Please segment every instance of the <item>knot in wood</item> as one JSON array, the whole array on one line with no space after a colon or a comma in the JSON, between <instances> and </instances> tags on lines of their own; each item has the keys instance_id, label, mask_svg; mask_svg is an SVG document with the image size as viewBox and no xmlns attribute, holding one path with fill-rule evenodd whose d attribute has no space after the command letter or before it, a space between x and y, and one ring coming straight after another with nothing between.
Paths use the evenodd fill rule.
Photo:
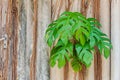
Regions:
<instances>
[{"instance_id":1,"label":"knot in wood","mask_svg":"<svg viewBox=\"0 0 120 80\"><path fill-rule=\"evenodd\" d=\"M18 9L17 11L17 7L14 7L12 8L12 12L13 14L17 13Z\"/></svg>"}]
</instances>

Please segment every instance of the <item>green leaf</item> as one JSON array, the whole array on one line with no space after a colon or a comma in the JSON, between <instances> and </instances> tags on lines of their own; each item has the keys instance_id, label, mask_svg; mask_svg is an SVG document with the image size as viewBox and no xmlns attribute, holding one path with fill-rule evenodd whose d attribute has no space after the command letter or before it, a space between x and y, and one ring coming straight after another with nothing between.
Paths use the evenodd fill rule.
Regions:
<instances>
[{"instance_id":1,"label":"green leaf","mask_svg":"<svg viewBox=\"0 0 120 80\"><path fill-rule=\"evenodd\" d=\"M94 32L92 36L94 36L99 43L100 38L101 37L96 34Z\"/></svg>"},{"instance_id":2,"label":"green leaf","mask_svg":"<svg viewBox=\"0 0 120 80\"><path fill-rule=\"evenodd\" d=\"M92 53L96 52L95 51L94 46L98 47L100 54L103 54L105 58L108 58L110 55L110 51L112 47L111 41L110 40L106 34L104 33L98 28L96 28L102 25L96 20L98 19L92 18L86 18L85 16L78 12L64 12L59 16L57 20L53 21L48 27L46 30L45 36L45 40L50 48L51 46L50 59L50 66L53 67L55 66L56 62L58 62L58 67L60 68L64 67L67 61L71 61L71 65L73 69L75 72L80 71L82 67L81 65L86 65L84 66L89 67L91 64L93 57ZM71 41L72 40L74 41Z\"/></svg>"},{"instance_id":3,"label":"green leaf","mask_svg":"<svg viewBox=\"0 0 120 80\"><path fill-rule=\"evenodd\" d=\"M106 47L104 47L104 57L107 59L110 55L110 49Z\"/></svg>"},{"instance_id":4,"label":"green leaf","mask_svg":"<svg viewBox=\"0 0 120 80\"><path fill-rule=\"evenodd\" d=\"M56 63L52 58L50 61L50 66L53 67L54 67Z\"/></svg>"},{"instance_id":5,"label":"green leaf","mask_svg":"<svg viewBox=\"0 0 120 80\"><path fill-rule=\"evenodd\" d=\"M54 27L48 27L48 30L47 28L46 33L50 31L52 31L56 28Z\"/></svg>"},{"instance_id":6,"label":"green leaf","mask_svg":"<svg viewBox=\"0 0 120 80\"><path fill-rule=\"evenodd\" d=\"M80 28L81 30L88 39L90 34L85 28Z\"/></svg>"},{"instance_id":7,"label":"green leaf","mask_svg":"<svg viewBox=\"0 0 120 80\"><path fill-rule=\"evenodd\" d=\"M104 46L111 48L112 48L112 45L108 42L103 42L105 41L102 42Z\"/></svg>"},{"instance_id":8,"label":"green leaf","mask_svg":"<svg viewBox=\"0 0 120 80\"><path fill-rule=\"evenodd\" d=\"M66 47L66 49L68 52L68 54L69 52L72 57L73 55L73 44L69 42Z\"/></svg>"},{"instance_id":9,"label":"green leaf","mask_svg":"<svg viewBox=\"0 0 120 80\"><path fill-rule=\"evenodd\" d=\"M79 53L78 57L80 61L83 61L83 57L85 53L85 49L84 49Z\"/></svg>"},{"instance_id":10,"label":"green leaf","mask_svg":"<svg viewBox=\"0 0 120 80\"><path fill-rule=\"evenodd\" d=\"M102 54L103 48L102 43L99 43L98 46L98 48L100 52L100 54Z\"/></svg>"},{"instance_id":11,"label":"green leaf","mask_svg":"<svg viewBox=\"0 0 120 80\"><path fill-rule=\"evenodd\" d=\"M61 68L64 66L65 66L66 63L65 58L63 54L60 54L58 61L58 67ZM66 51L61 51L64 53Z\"/></svg>"},{"instance_id":12,"label":"green leaf","mask_svg":"<svg viewBox=\"0 0 120 80\"><path fill-rule=\"evenodd\" d=\"M74 13L66 11L62 13L61 16L66 15L70 15Z\"/></svg>"},{"instance_id":13,"label":"green leaf","mask_svg":"<svg viewBox=\"0 0 120 80\"><path fill-rule=\"evenodd\" d=\"M59 39L55 47L64 46L64 45L61 39Z\"/></svg>"},{"instance_id":14,"label":"green leaf","mask_svg":"<svg viewBox=\"0 0 120 80\"><path fill-rule=\"evenodd\" d=\"M73 25L72 30L72 34L74 34L76 30L80 27L79 23L77 23Z\"/></svg>"},{"instance_id":15,"label":"green leaf","mask_svg":"<svg viewBox=\"0 0 120 80\"><path fill-rule=\"evenodd\" d=\"M59 55L60 54L55 53L57 54L52 55L50 58L50 66L53 67L55 66L57 59L58 61Z\"/></svg>"},{"instance_id":16,"label":"green leaf","mask_svg":"<svg viewBox=\"0 0 120 80\"><path fill-rule=\"evenodd\" d=\"M103 39L100 39L106 41L111 42L109 38L105 37L100 37Z\"/></svg>"},{"instance_id":17,"label":"green leaf","mask_svg":"<svg viewBox=\"0 0 120 80\"><path fill-rule=\"evenodd\" d=\"M83 18L84 19L86 19L86 17L80 13L78 12L74 12L74 15L76 15Z\"/></svg>"},{"instance_id":18,"label":"green leaf","mask_svg":"<svg viewBox=\"0 0 120 80\"><path fill-rule=\"evenodd\" d=\"M75 37L78 42L80 38L80 33L81 33L80 29L78 29L75 34Z\"/></svg>"},{"instance_id":19,"label":"green leaf","mask_svg":"<svg viewBox=\"0 0 120 80\"><path fill-rule=\"evenodd\" d=\"M62 20L64 21L58 22L55 26L56 28L60 30L61 27L62 29L62 25L63 27L66 23L66 20Z\"/></svg>"},{"instance_id":20,"label":"green leaf","mask_svg":"<svg viewBox=\"0 0 120 80\"><path fill-rule=\"evenodd\" d=\"M88 67L89 67L93 59L93 55L88 51L87 50L83 57L83 60L87 68Z\"/></svg>"},{"instance_id":21,"label":"green leaf","mask_svg":"<svg viewBox=\"0 0 120 80\"><path fill-rule=\"evenodd\" d=\"M66 46L68 42L68 38L66 34L63 34L61 37L62 42L63 42Z\"/></svg>"},{"instance_id":22,"label":"green leaf","mask_svg":"<svg viewBox=\"0 0 120 80\"><path fill-rule=\"evenodd\" d=\"M98 28L97 27L93 27L93 30L102 35L103 35L102 31Z\"/></svg>"},{"instance_id":23,"label":"green leaf","mask_svg":"<svg viewBox=\"0 0 120 80\"><path fill-rule=\"evenodd\" d=\"M77 53L79 56L79 54L82 49L81 45L80 44L76 44L75 47Z\"/></svg>"},{"instance_id":24,"label":"green leaf","mask_svg":"<svg viewBox=\"0 0 120 80\"><path fill-rule=\"evenodd\" d=\"M81 70L82 68L82 67L78 60L74 58L71 62L71 65L74 71L77 72Z\"/></svg>"},{"instance_id":25,"label":"green leaf","mask_svg":"<svg viewBox=\"0 0 120 80\"><path fill-rule=\"evenodd\" d=\"M50 47L52 46L53 42L53 38L54 37L50 36L47 42Z\"/></svg>"},{"instance_id":26,"label":"green leaf","mask_svg":"<svg viewBox=\"0 0 120 80\"><path fill-rule=\"evenodd\" d=\"M86 41L85 37L82 32L80 35L80 42L83 47Z\"/></svg>"},{"instance_id":27,"label":"green leaf","mask_svg":"<svg viewBox=\"0 0 120 80\"><path fill-rule=\"evenodd\" d=\"M48 25L48 29L50 27L54 27L56 24L57 22L55 21L57 20L53 21Z\"/></svg>"},{"instance_id":28,"label":"green leaf","mask_svg":"<svg viewBox=\"0 0 120 80\"><path fill-rule=\"evenodd\" d=\"M103 26L96 20L98 19L93 18L89 18L86 20L89 20L91 24L92 25Z\"/></svg>"},{"instance_id":29,"label":"green leaf","mask_svg":"<svg viewBox=\"0 0 120 80\"><path fill-rule=\"evenodd\" d=\"M95 45L95 39L92 35L90 38L90 46L92 49Z\"/></svg>"},{"instance_id":30,"label":"green leaf","mask_svg":"<svg viewBox=\"0 0 120 80\"><path fill-rule=\"evenodd\" d=\"M54 38L55 40L59 38L60 34L59 35L56 31L58 30L56 28L53 33Z\"/></svg>"},{"instance_id":31,"label":"green leaf","mask_svg":"<svg viewBox=\"0 0 120 80\"><path fill-rule=\"evenodd\" d=\"M76 24L74 20L72 19L70 19L69 24L72 26Z\"/></svg>"},{"instance_id":32,"label":"green leaf","mask_svg":"<svg viewBox=\"0 0 120 80\"><path fill-rule=\"evenodd\" d=\"M66 53L64 54L67 60L70 61L70 58L68 54Z\"/></svg>"}]
</instances>

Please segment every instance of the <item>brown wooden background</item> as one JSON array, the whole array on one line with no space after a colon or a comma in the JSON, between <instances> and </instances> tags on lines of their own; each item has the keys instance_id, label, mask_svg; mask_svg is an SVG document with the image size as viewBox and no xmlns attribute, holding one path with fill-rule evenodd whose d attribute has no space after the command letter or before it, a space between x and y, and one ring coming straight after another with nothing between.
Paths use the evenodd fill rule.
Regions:
<instances>
[{"instance_id":1,"label":"brown wooden background","mask_svg":"<svg viewBox=\"0 0 120 80\"><path fill-rule=\"evenodd\" d=\"M0 0L0 80L120 80L120 43L119 45L120 37L120 0ZM94 17L98 19L104 27L100 28L112 39L113 47L112 54L110 58L106 60L102 57L100 57L99 52L95 52L99 54L95 54L93 63L89 69L85 69L80 72L76 73L75 74L69 64L66 64L65 68L59 69L56 67L51 69L49 66L48 62L49 58L49 49L46 44L44 40L44 34L47 27L49 23L57 18L63 11L77 11L82 13L83 14L88 17ZM5 40L1 40L4 35L7 35L7 45L5 45Z\"/></svg>"}]
</instances>

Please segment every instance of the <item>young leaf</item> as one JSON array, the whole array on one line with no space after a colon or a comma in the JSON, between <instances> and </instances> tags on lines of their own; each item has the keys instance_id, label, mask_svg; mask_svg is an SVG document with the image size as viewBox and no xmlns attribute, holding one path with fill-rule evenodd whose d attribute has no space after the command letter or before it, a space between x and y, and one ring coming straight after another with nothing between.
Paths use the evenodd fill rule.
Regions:
<instances>
[{"instance_id":1,"label":"young leaf","mask_svg":"<svg viewBox=\"0 0 120 80\"><path fill-rule=\"evenodd\" d=\"M82 68L81 64L82 65L86 65L84 66L89 67L91 64L93 57L92 53L96 52L95 51L94 46L98 47L100 54L103 54L105 58L108 58L110 55L110 50L112 47L111 41L110 40L105 33L104 33L98 28L96 28L102 25L94 18L87 18L80 13L76 12L63 12L60 17L56 20L51 23L48 27L46 31L45 36L47 44L51 47L50 60L50 66L54 67L57 61L58 61L58 67L61 68L65 66L66 62L67 61L71 61L71 65L74 71L76 72L81 70Z\"/></svg>"},{"instance_id":2,"label":"young leaf","mask_svg":"<svg viewBox=\"0 0 120 80\"><path fill-rule=\"evenodd\" d=\"M47 42L50 47L52 46L53 42L53 38L54 37L50 36Z\"/></svg>"},{"instance_id":3,"label":"young leaf","mask_svg":"<svg viewBox=\"0 0 120 80\"><path fill-rule=\"evenodd\" d=\"M74 71L77 72L81 70L82 68L82 66L76 58L73 58L72 62L71 60L71 65Z\"/></svg>"},{"instance_id":4,"label":"young leaf","mask_svg":"<svg viewBox=\"0 0 120 80\"><path fill-rule=\"evenodd\" d=\"M69 42L66 47L67 52L70 53L71 56L73 56L73 44Z\"/></svg>"},{"instance_id":5,"label":"young leaf","mask_svg":"<svg viewBox=\"0 0 120 80\"><path fill-rule=\"evenodd\" d=\"M86 41L85 37L83 33L80 33L80 42L83 47Z\"/></svg>"},{"instance_id":6,"label":"young leaf","mask_svg":"<svg viewBox=\"0 0 120 80\"><path fill-rule=\"evenodd\" d=\"M107 59L109 57L110 53L110 49L106 47L104 47L104 57Z\"/></svg>"},{"instance_id":7,"label":"young leaf","mask_svg":"<svg viewBox=\"0 0 120 80\"><path fill-rule=\"evenodd\" d=\"M58 67L61 68L66 64L66 61L64 55L61 53L58 60ZM66 51L61 51L64 53Z\"/></svg>"},{"instance_id":8,"label":"young leaf","mask_svg":"<svg viewBox=\"0 0 120 80\"><path fill-rule=\"evenodd\" d=\"M57 59L58 61L59 55L60 54L55 53L57 54L52 55L50 58L50 66L53 67L55 66Z\"/></svg>"}]
</instances>

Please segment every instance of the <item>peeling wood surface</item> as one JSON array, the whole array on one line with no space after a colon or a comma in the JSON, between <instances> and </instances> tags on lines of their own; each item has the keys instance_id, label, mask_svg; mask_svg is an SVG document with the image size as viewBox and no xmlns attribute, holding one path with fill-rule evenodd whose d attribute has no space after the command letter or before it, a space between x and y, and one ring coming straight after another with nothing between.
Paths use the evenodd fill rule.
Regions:
<instances>
[{"instance_id":1,"label":"peeling wood surface","mask_svg":"<svg viewBox=\"0 0 120 80\"><path fill-rule=\"evenodd\" d=\"M3 35L7 34L8 37L7 42L7 48L4 48L4 40L0 41L0 80L120 80L120 75L119 77L120 71L120 64L119 60L120 54L120 47L119 43L120 39L119 35L115 34L120 34L119 32L120 28L120 1L118 0L0 0L0 39L1 39ZM92 64L90 68L86 69L84 68L81 72L75 73L72 69L69 63L67 63L65 67L61 69L58 69L56 65L54 68L50 68L49 65L49 56L50 50L45 42L44 37L45 31L49 23L54 20L58 18L60 14L65 11L75 11L80 12L83 14L87 17L93 17L97 18L102 24L104 26L100 29L104 32L110 37L111 37L114 49L113 48L111 59L105 59L99 55L99 51L97 50Z\"/></svg>"}]
</instances>

